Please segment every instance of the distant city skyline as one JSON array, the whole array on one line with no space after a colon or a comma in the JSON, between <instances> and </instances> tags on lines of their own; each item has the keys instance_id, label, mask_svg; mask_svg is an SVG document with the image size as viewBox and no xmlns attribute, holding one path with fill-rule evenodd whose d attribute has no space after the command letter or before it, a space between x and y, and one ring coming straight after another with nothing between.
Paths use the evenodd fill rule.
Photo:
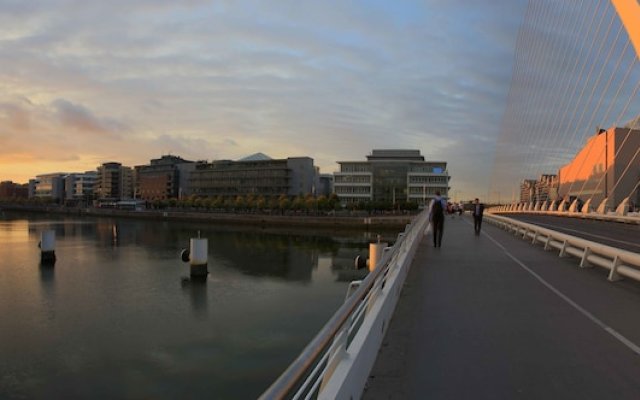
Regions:
<instances>
[{"instance_id":1,"label":"distant city skyline","mask_svg":"<svg viewBox=\"0 0 640 400\"><path fill-rule=\"evenodd\" d=\"M462 198L483 197L487 192L493 158L511 75L515 39L524 14L526 1L463 2L459 1L359 2L271 2L267 5L254 2L156 1L77 2L64 0L54 3L39 1L0 4L0 179L24 182L40 173L91 171L103 162L114 161L133 166L168 153L195 160L238 159L260 151L274 158L310 156L325 174L338 171L337 161L360 159L373 148L420 149L427 160L448 162L452 191Z\"/></svg>"}]
</instances>

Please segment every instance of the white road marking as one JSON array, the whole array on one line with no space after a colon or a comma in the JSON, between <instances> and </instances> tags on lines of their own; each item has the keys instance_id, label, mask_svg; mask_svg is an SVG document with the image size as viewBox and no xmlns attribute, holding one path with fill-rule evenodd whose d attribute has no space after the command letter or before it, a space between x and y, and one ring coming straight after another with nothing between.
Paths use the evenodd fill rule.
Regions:
<instances>
[{"instance_id":1,"label":"white road marking","mask_svg":"<svg viewBox=\"0 0 640 400\"><path fill-rule=\"evenodd\" d=\"M582 307L566 295L556 288L535 272L528 267L521 261L513 255L502 245L496 240L496 239L484 232L481 233L490 239L497 246L503 250L505 254L515 262L522 268L555 294L593 322L637 354L640 355L640 347L624 336L606 324L591 313Z\"/></svg>"}]
</instances>

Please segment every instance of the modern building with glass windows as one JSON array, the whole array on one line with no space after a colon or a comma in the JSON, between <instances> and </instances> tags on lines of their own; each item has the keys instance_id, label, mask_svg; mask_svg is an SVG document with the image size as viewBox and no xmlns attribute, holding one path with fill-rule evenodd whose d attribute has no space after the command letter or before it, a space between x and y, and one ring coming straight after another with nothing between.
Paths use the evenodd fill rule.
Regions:
<instances>
[{"instance_id":1,"label":"modern building with glass windows","mask_svg":"<svg viewBox=\"0 0 640 400\"><path fill-rule=\"evenodd\" d=\"M61 202L64 198L64 179L67 173L51 173L38 175L32 180L30 180L30 185L33 185L33 189L31 193L30 197L47 198L55 202Z\"/></svg>"},{"instance_id":2,"label":"modern building with glass windows","mask_svg":"<svg viewBox=\"0 0 640 400\"><path fill-rule=\"evenodd\" d=\"M74 173L68 174L65 178L65 201L76 201L84 204L88 204L93 200L94 194L94 189L97 178L97 171L87 171L83 173Z\"/></svg>"},{"instance_id":3,"label":"modern building with glass windows","mask_svg":"<svg viewBox=\"0 0 640 400\"><path fill-rule=\"evenodd\" d=\"M277 197L281 195L293 196L313 194L317 179L313 159L306 157L292 157L285 159L272 159L262 153L258 153L238 161L224 160L214 161L210 163L198 163L190 174L189 181L189 190L191 194L202 197L220 196L224 197L243 196L251 195L269 197Z\"/></svg>"},{"instance_id":4,"label":"modern building with glass windows","mask_svg":"<svg viewBox=\"0 0 640 400\"><path fill-rule=\"evenodd\" d=\"M178 166L184 164L194 164L194 161L185 160L180 157L171 155L164 155L158 159L152 159L148 165L139 165L134 168L136 177L135 197L144 200L160 200L181 197L180 186L180 180L186 178L180 175L181 171Z\"/></svg>"},{"instance_id":5,"label":"modern building with glass windows","mask_svg":"<svg viewBox=\"0 0 640 400\"><path fill-rule=\"evenodd\" d=\"M129 167L124 166L120 163L116 162L107 162L98 167L94 189L94 193L97 200L102 201L116 201L132 199L134 192L134 188L133 169Z\"/></svg>"},{"instance_id":6,"label":"modern building with glass windows","mask_svg":"<svg viewBox=\"0 0 640 400\"><path fill-rule=\"evenodd\" d=\"M446 162L440 161L425 161L419 150L399 150L385 149L383 150L372 150L371 154L367 156L367 161L338 161L340 171L334 173L334 191L343 204L365 201L391 203L412 202L422 205L427 204L435 195L436 191L440 192L443 197L448 197L450 177L446 168Z\"/></svg>"}]
</instances>

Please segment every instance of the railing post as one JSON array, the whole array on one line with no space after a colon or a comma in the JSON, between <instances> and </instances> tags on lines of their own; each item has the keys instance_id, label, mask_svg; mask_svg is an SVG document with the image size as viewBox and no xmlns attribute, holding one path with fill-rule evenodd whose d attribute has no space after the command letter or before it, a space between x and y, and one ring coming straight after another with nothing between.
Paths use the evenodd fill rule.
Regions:
<instances>
[{"instance_id":1,"label":"railing post","mask_svg":"<svg viewBox=\"0 0 640 400\"><path fill-rule=\"evenodd\" d=\"M592 266L588 263L588 258L591 253L591 250L588 246L584 248L584 251L581 259L580 266L582 268L587 268Z\"/></svg>"},{"instance_id":2,"label":"railing post","mask_svg":"<svg viewBox=\"0 0 640 400\"><path fill-rule=\"evenodd\" d=\"M564 257L566 253L566 248L568 243L567 240L564 240L562 246L561 251L560 249L559 257Z\"/></svg>"},{"instance_id":3,"label":"railing post","mask_svg":"<svg viewBox=\"0 0 640 400\"><path fill-rule=\"evenodd\" d=\"M346 350L348 334L351 318L350 318L341 331L336 336L329 352L330 355L326 366L322 375L322 382L318 391L321 393L325 386L330 380L337 367L341 360L343 360L347 352Z\"/></svg>"},{"instance_id":4,"label":"railing post","mask_svg":"<svg viewBox=\"0 0 640 400\"><path fill-rule=\"evenodd\" d=\"M547 238L545 242L544 250L548 250L550 246L550 243L552 239L551 235L549 234L547 237Z\"/></svg>"},{"instance_id":5,"label":"railing post","mask_svg":"<svg viewBox=\"0 0 640 400\"><path fill-rule=\"evenodd\" d=\"M608 280L612 282L618 281L622 279L622 277L618 274L617 269L621 262L620 261L619 257L616 255L613 260L612 263L610 273L608 277Z\"/></svg>"}]
</instances>

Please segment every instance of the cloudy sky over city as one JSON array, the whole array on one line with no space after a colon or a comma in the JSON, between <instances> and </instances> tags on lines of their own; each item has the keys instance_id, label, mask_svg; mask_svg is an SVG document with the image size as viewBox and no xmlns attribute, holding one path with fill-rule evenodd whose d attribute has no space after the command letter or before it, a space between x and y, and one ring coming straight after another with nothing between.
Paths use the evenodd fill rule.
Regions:
<instances>
[{"instance_id":1,"label":"cloudy sky over city","mask_svg":"<svg viewBox=\"0 0 640 400\"><path fill-rule=\"evenodd\" d=\"M336 161L361 160L374 149L389 148L419 149L428 160L448 161L453 193L466 198L486 193L511 76L516 37L525 12L526 0L475 1L447 0L395 1L178 1L10 1L0 1L0 179L24 182L39 173L86 171L105 161L119 161L126 165L138 165L168 153L195 160L237 159L260 151L274 158L311 156L324 174L337 171Z\"/></svg>"}]
</instances>

